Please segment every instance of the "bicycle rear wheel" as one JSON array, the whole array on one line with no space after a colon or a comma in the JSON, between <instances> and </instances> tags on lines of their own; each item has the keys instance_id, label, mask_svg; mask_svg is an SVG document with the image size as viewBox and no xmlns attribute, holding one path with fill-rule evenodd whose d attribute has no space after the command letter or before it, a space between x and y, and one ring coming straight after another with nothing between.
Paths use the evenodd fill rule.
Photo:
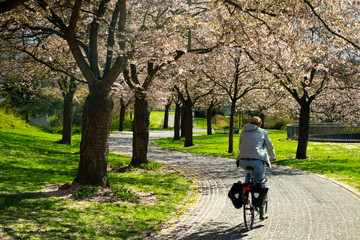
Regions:
<instances>
[{"instance_id":1,"label":"bicycle rear wheel","mask_svg":"<svg viewBox=\"0 0 360 240\"><path fill-rule=\"evenodd\" d=\"M264 214L267 214L268 208L268 199L266 199L266 201L264 205Z\"/></svg>"},{"instance_id":2,"label":"bicycle rear wheel","mask_svg":"<svg viewBox=\"0 0 360 240\"><path fill-rule=\"evenodd\" d=\"M250 202L251 201L247 199L244 203L243 206L243 213L245 226L248 231L249 231L253 228L254 220L255 213L254 212L255 210L253 206L251 206Z\"/></svg>"}]
</instances>

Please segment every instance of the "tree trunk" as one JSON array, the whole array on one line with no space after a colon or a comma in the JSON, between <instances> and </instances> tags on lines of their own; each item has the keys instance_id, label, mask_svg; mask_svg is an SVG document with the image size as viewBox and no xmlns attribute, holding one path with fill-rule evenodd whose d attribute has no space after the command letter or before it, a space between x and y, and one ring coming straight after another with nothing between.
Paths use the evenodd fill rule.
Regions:
<instances>
[{"instance_id":1,"label":"tree trunk","mask_svg":"<svg viewBox=\"0 0 360 240\"><path fill-rule=\"evenodd\" d=\"M181 126L181 138L185 138L186 134L186 124L185 109L187 107L183 106L181 109L181 116L180 118L181 124L180 128Z\"/></svg>"},{"instance_id":2,"label":"tree trunk","mask_svg":"<svg viewBox=\"0 0 360 240\"><path fill-rule=\"evenodd\" d=\"M259 115L259 116L262 121L261 128L264 128L265 117L266 117L264 113L261 112Z\"/></svg>"},{"instance_id":3,"label":"tree trunk","mask_svg":"<svg viewBox=\"0 0 360 240\"><path fill-rule=\"evenodd\" d=\"M228 149L228 153L232 153L233 151L233 137L234 121L235 109L236 105L236 101L233 100L231 104L230 120L229 127L229 137L228 142L229 144Z\"/></svg>"},{"instance_id":4,"label":"tree trunk","mask_svg":"<svg viewBox=\"0 0 360 240\"><path fill-rule=\"evenodd\" d=\"M186 104L185 107L184 115L185 121L185 142L184 147L188 147L193 146L193 125L192 106L192 102L188 100L184 103Z\"/></svg>"},{"instance_id":5,"label":"tree trunk","mask_svg":"<svg viewBox=\"0 0 360 240\"><path fill-rule=\"evenodd\" d=\"M64 98L63 113L63 125L62 138L61 140L56 143L59 143L69 145L71 145L72 130L73 116L73 96L74 95L70 96L69 95Z\"/></svg>"},{"instance_id":6,"label":"tree trunk","mask_svg":"<svg viewBox=\"0 0 360 240\"><path fill-rule=\"evenodd\" d=\"M123 131L124 127L124 123L126 111L126 107L124 103L123 99L120 99L120 108L119 123L119 131Z\"/></svg>"},{"instance_id":7,"label":"tree trunk","mask_svg":"<svg viewBox=\"0 0 360 240\"><path fill-rule=\"evenodd\" d=\"M28 113L26 113L25 112L24 117L25 122L29 124L30 122L30 118Z\"/></svg>"},{"instance_id":8,"label":"tree trunk","mask_svg":"<svg viewBox=\"0 0 360 240\"><path fill-rule=\"evenodd\" d=\"M73 118L74 118L73 113L74 115L73 108L73 100L76 90L77 86L74 78L71 78L69 84L63 84L63 85L59 87L62 88L63 96L64 100L63 109L63 125L62 138L59 142L58 140L57 143L69 145L71 145L72 130ZM62 80L66 81L66 78ZM64 89L67 87L68 85L68 89Z\"/></svg>"},{"instance_id":9,"label":"tree trunk","mask_svg":"<svg viewBox=\"0 0 360 240\"><path fill-rule=\"evenodd\" d=\"M169 111L171 104L170 102L169 105L168 103L165 107L164 120L163 128L165 129L168 129L169 127Z\"/></svg>"},{"instance_id":10,"label":"tree trunk","mask_svg":"<svg viewBox=\"0 0 360 240\"><path fill-rule=\"evenodd\" d=\"M301 103L300 115L299 124L299 130L298 145L297 149L296 158L301 159L305 159L307 158L306 154L308 141L309 137L309 133L310 113L310 104L306 102L302 102L304 103Z\"/></svg>"},{"instance_id":11,"label":"tree trunk","mask_svg":"<svg viewBox=\"0 0 360 240\"><path fill-rule=\"evenodd\" d=\"M179 141L180 139L180 123L181 113L181 109L180 104L176 103L175 113L174 120L174 137L173 141Z\"/></svg>"},{"instance_id":12,"label":"tree trunk","mask_svg":"<svg viewBox=\"0 0 360 240\"><path fill-rule=\"evenodd\" d=\"M211 135L212 133L211 121L213 108L211 105L207 110L207 135Z\"/></svg>"},{"instance_id":13,"label":"tree trunk","mask_svg":"<svg viewBox=\"0 0 360 240\"><path fill-rule=\"evenodd\" d=\"M107 164L109 148L109 141L111 117L113 106L113 102L111 97L99 91L91 91L92 93L88 95L85 103L83 115L82 136L80 148L80 161L77 175L74 182L79 183L82 185L92 185L109 186L107 172Z\"/></svg>"},{"instance_id":14,"label":"tree trunk","mask_svg":"<svg viewBox=\"0 0 360 240\"><path fill-rule=\"evenodd\" d=\"M148 164L147 155L148 150L149 130L149 120L148 103L146 99L146 94L141 92L137 92L135 98L134 114L133 129L133 156L130 165L136 167L140 166L142 164Z\"/></svg>"}]
</instances>

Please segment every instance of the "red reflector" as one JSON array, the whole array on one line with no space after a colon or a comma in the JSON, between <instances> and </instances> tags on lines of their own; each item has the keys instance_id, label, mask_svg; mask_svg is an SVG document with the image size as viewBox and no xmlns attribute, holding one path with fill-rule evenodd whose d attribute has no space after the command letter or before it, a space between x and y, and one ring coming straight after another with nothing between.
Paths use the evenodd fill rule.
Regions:
<instances>
[{"instance_id":1,"label":"red reflector","mask_svg":"<svg viewBox=\"0 0 360 240\"><path fill-rule=\"evenodd\" d=\"M242 190L250 190L250 187L242 187Z\"/></svg>"},{"instance_id":2,"label":"red reflector","mask_svg":"<svg viewBox=\"0 0 360 240\"><path fill-rule=\"evenodd\" d=\"M247 198L245 194L244 196L244 200L248 199Z\"/></svg>"}]
</instances>

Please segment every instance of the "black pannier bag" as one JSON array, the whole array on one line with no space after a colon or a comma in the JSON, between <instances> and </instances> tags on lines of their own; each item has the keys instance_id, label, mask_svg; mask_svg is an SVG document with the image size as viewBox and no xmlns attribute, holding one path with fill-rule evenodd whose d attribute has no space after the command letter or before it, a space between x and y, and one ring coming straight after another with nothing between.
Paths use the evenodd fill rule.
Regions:
<instances>
[{"instance_id":1,"label":"black pannier bag","mask_svg":"<svg viewBox=\"0 0 360 240\"><path fill-rule=\"evenodd\" d=\"M258 183L251 187L252 203L252 205L256 207L260 207L264 205L266 201L267 197L267 194L269 189L266 184L262 183Z\"/></svg>"},{"instance_id":2,"label":"black pannier bag","mask_svg":"<svg viewBox=\"0 0 360 240\"><path fill-rule=\"evenodd\" d=\"M228 194L228 196L231 200L234 206L234 207L238 209L242 207L243 201L243 191L242 189L243 185L240 180L239 182L233 184Z\"/></svg>"}]
</instances>

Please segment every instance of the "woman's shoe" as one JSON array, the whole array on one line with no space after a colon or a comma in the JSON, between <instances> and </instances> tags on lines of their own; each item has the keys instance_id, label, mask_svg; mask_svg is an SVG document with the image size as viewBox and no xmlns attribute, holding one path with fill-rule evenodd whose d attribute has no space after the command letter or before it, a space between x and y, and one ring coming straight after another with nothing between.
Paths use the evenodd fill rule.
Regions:
<instances>
[{"instance_id":1,"label":"woman's shoe","mask_svg":"<svg viewBox=\"0 0 360 240\"><path fill-rule=\"evenodd\" d=\"M262 221L268 218L268 215L266 214L262 216L260 216L260 220Z\"/></svg>"}]
</instances>

